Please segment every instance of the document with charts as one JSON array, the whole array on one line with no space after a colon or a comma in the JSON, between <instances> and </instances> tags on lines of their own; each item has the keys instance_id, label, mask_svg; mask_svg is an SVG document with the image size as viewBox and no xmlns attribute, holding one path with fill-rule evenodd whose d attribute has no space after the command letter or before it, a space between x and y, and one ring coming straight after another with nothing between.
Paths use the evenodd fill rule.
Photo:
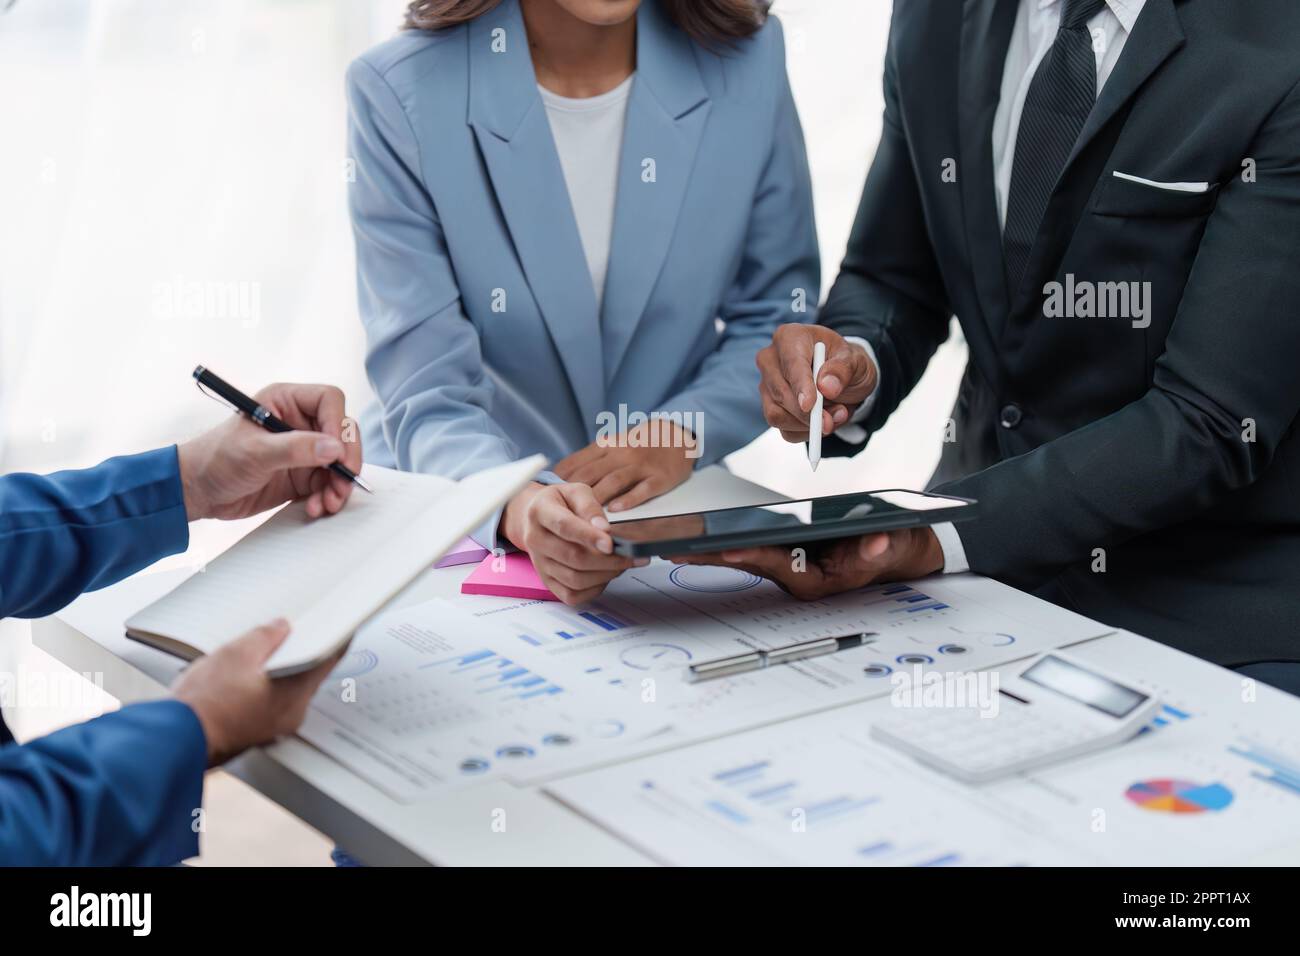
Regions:
<instances>
[{"instance_id":1,"label":"document with charts","mask_svg":"<svg viewBox=\"0 0 1300 956\"><path fill-rule=\"evenodd\" d=\"M430 798L450 786L506 774L519 765L544 768L559 757L592 760L618 740L659 730L652 711L627 707L622 694L604 686L577 686L559 676L560 668L512 635L476 621L446 602L439 600L384 613L360 629L343 660L318 691L299 735L402 802Z\"/></svg>"},{"instance_id":2,"label":"document with charts","mask_svg":"<svg viewBox=\"0 0 1300 956\"><path fill-rule=\"evenodd\" d=\"M577 610L552 602L461 596L455 604L479 621L494 623L514 641L543 655L576 687L616 688L624 694L627 718L651 711L669 732L625 744L629 752L680 743L888 693L898 670L977 670L1108 632L1107 628L992 581L971 576L932 578L920 583L883 585L811 602L796 601L774 584L737 569L655 563L616 578L598 601ZM757 647L772 648L815 637L863 630L880 632L882 639L874 645L728 678L689 684L682 679L685 665ZM538 766L519 770L525 780L544 779Z\"/></svg>"},{"instance_id":3,"label":"document with charts","mask_svg":"<svg viewBox=\"0 0 1300 956\"><path fill-rule=\"evenodd\" d=\"M683 865L1211 865L1283 863L1300 858L1300 700L1265 687L1244 696L1240 676L1190 660L1171 669L1171 653L1131 634L1079 647L1074 653L1116 670L1165 701L1164 710L1143 733L1118 747L994 783L968 787L870 738L869 726L879 715L892 712L889 698L873 700L547 783L547 791L662 862ZM1161 674L1155 683L1140 675Z\"/></svg>"}]
</instances>

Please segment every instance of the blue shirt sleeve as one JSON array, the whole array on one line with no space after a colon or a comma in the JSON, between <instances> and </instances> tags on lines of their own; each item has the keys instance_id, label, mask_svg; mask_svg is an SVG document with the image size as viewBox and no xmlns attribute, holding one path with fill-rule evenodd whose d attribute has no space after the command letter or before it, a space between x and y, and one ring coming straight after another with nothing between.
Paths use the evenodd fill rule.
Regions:
<instances>
[{"instance_id":1,"label":"blue shirt sleeve","mask_svg":"<svg viewBox=\"0 0 1300 956\"><path fill-rule=\"evenodd\" d=\"M203 778L207 761L206 739L195 713L185 704L172 699L133 705L20 745L0 746L0 865L43 866L134 866L169 865L198 854Z\"/></svg>"},{"instance_id":2,"label":"blue shirt sleeve","mask_svg":"<svg viewBox=\"0 0 1300 956\"><path fill-rule=\"evenodd\" d=\"M110 585L165 556L183 551L188 546L188 529L175 446L141 454L110 459L93 468L47 475L13 474L0 477L0 617L40 617L54 612L82 593Z\"/></svg>"},{"instance_id":3,"label":"blue shirt sleeve","mask_svg":"<svg viewBox=\"0 0 1300 956\"><path fill-rule=\"evenodd\" d=\"M204 733L195 713L182 702L167 700L132 706L26 743L0 745L0 865L144 865L173 863L198 853L196 814L200 807L208 752ZM0 477L0 616L42 616L57 610L85 591L104 587L188 545L188 529L175 447L111 460L91 469L49 475L17 474ZM0 743L9 738L0 720Z\"/></svg>"}]
</instances>

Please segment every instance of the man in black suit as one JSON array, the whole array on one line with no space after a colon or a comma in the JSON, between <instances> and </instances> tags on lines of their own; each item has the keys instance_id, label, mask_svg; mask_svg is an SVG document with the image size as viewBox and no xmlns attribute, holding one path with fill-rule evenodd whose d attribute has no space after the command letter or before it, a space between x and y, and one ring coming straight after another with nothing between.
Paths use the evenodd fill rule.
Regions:
<instances>
[{"instance_id":1,"label":"man in black suit","mask_svg":"<svg viewBox=\"0 0 1300 956\"><path fill-rule=\"evenodd\" d=\"M1300 692L1300 300L1300 2L1279 0L896 0L885 65L884 125L841 271L815 326L785 326L759 358L766 418L791 441L806 440L814 387L810 370L813 342L825 340L829 356L816 386L826 398L826 453L856 454L914 386L957 315L971 355L933 484L937 491L980 499L981 516L958 526L881 535L832 547L802 574L793 571L785 548L726 555L807 597L883 580L970 568L1094 617Z\"/></svg>"}]
</instances>

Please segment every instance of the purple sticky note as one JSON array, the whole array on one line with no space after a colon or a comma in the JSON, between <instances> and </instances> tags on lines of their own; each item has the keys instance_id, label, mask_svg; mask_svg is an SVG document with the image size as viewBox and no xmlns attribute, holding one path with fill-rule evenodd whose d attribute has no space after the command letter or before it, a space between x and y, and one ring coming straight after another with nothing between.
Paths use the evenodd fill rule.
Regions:
<instances>
[{"instance_id":1,"label":"purple sticky note","mask_svg":"<svg viewBox=\"0 0 1300 956\"><path fill-rule=\"evenodd\" d=\"M455 544L451 550L436 562L435 568L443 568L480 562L492 552L482 547L469 537L465 537Z\"/></svg>"}]
</instances>

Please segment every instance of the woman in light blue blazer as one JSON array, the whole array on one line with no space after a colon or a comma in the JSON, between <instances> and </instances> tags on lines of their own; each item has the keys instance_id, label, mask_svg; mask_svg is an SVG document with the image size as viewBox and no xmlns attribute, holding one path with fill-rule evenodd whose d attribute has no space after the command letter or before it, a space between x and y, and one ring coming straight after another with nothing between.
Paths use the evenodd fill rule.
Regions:
<instances>
[{"instance_id":1,"label":"woman in light blue blazer","mask_svg":"<svg viewBox=\"0 0 1300 956\"><path fill-rule=\"evenodd\" d=\"M349 199L356 241L360 311L367 335L367 369L381 405L365 418L370 460L455 478L538 451L557 463L475 537L491 548L503 537L529 552L547 585L570 604L592 598L629 563L613 556L601 504L618 511L674 487L692 471L745 445L763 431L755 357L781 322L808 321L818 299L819 263L804 142L787 81L781 27L756 0L420 0L409 7L408 29L354 61L348 72L350 157L356 165Z\"/></svg>"}]
</instances>

